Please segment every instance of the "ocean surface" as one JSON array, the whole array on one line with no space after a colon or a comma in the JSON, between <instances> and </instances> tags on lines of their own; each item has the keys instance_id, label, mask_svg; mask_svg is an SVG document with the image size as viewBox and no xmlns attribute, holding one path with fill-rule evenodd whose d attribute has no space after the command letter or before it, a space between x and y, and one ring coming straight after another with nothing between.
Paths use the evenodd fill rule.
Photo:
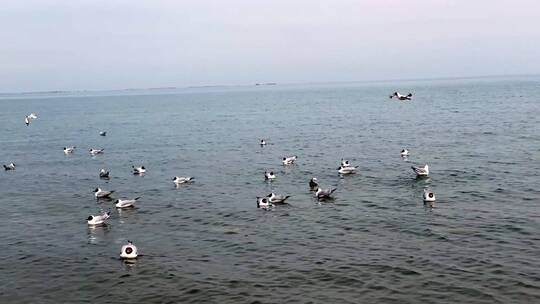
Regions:
<instances>
[{"instance_id":1,"label":"ocean surface","mask_svg":"<svg viewBox=\"0 0 540 304\"><path fill-rule=\"evenodd\" d=\"M540 303L540 77L516 77L448 80L201 88L99 92L8 94L0 95L0 163L16 163L16 171L0 171L0 303L460 303ZM97 187L115 191L114 198L141 197L135 210L116 211L112 202L96 202L92 190ZM290 206L278 206L269 212L256 208L256 197L273 192L291 195ZM317 177L323 188L337 187L334 201L318 202L307 186L311 177ZM119 259L120 248L129 238L143 256L130 265ZM86 223L87 216L111 209L107 226L90 229ZM359 166L358 174L340 177L336 170L342 157ZM428 186L438 197L434 208L425 208L421 192ZM417 180L410 165L430 165L431 177ZM176 175L194 176L197 182L176 188L171 179ZM411 102L400 102L387 97L394 91L415 93ZM281 157L298 154L297 165L283 167ZM278 179L270 183L264 181L264 170L275 170ZM146 176L133 176L131 166L145 165ZM39 117L26 128L23 116L35 111ZM111 180L99 180L99 168L110 168ZM67 156L62 152L64 146L77 146L75 154ZM105 154L91 157L89 148L105 148ZM400 158L402 148L411 150L407 160ZM265 148L258 146L261 137L269 142ZM98 136L99 131L107 131L107 137Z\"/></svg>"}]
</instances>

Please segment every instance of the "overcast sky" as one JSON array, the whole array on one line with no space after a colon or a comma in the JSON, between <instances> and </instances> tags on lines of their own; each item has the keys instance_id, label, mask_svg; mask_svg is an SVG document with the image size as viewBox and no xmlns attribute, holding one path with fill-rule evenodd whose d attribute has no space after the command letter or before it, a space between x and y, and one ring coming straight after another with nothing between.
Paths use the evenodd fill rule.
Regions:
<instances>
[{"instance_id":1,"label":"overcast sky","mask_svg":"<svg viewBox=\"0 0 540 304\"><path fill-rule=\"evenodd\" d=\"M166 1L162 0L102 0L2 0L0 10L0 92L52 90L110 89L223 84L251 84L259 82L295 83L444 77L484 75L531 74L540 73L540 1L536 0L350 0L265 0L223 0L219 1L189 0Z\"/></svg>"}]
</instances>

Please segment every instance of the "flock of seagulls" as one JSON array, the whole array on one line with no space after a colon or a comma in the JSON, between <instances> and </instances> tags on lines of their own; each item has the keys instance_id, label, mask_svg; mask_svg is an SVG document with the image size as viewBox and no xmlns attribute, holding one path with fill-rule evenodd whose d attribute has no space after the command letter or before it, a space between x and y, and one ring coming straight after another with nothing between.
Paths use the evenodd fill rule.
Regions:
<instances>
[{"instance_id":1,"label":"flock of seagulls","mask_svg":"<svg viewBox=\"0 0 540 304\"><path fill-rule=\"evenodd\" d=\"M268 211L278 204L286 204L286 200L291 196L278 195L272 193L265 197L257 197L257 207ZM332 199L332 194L338 189L336 188L325 189L320 187L317 178L313 177L309 182L309 189L314 192L316 198L321 201L323 200ZM349 160L341 159L340 166L336 169L340 175L344 175L355 174L359 166L353 166ZM433 209L436 198L434 193L428 189L424 189L423 198L424 204ZM422 167L416 166L410 166L418 178L428 177L430 172L428 164L426 164ZM292 156L286 156L282 158L282 165L293 165L298 158L297 154ZM412 100L412 93L405 95L396 92L390 96L390 98L395 97L401 100ZM277 178L273 171L265 171L264 176L266 181L272 181ZM400 155L404 160L410 155L409 149L402 149ZM260 139L260 146L263 147L267 145L266 139Z\"/></svg>"},{"instance_id":2,"label":"flock of seagulls","mask_svg":"<svg viewBox=\"0 0 540 304\"><path fill-rule=\"evenodd\" d=\"M287 204L286 200L291 196L279 195L272 193L264 197L256 197L257 201L257 208L260 208L264 210L270 210L279 204ZM324 188L320 187L317 177L313 177L309 182L309 189L314 192L315 197L320 201L333 199L332 195L338 188ZM340 175L346 175L355 174L359 166L353 166L349 160L341 159L340 164L337 170ZM423 196L424 203L429 207L434 207L435 197L434 193L426 189L425 190ZM412 166L412 168L418 178L427 177L429 174L429 167L427 164L423 167ZM282 164L286 166L293 165L298 158L297 154L292 156L286 156L282 158ZM264 176L265 180L270 182L277 178L273 171L265 171ZM410 155L409 150L404 149L400 152L400 156L405 160ZM260 141L262 147L266 146L266 140L262 139Z\"/></svg>"},{"instance_id":3,"label":"flock of seagulls","mask_svg":"<svg viewBox=\"0 0 540 304\"><path fill-rule=\"evenodd\" d=\"M103 211L99 214L87 216L87 223L90 228L94 228L100 226L104 226L111 215L111 211ZM122 246L120 256L123 259L128 261L135 259L139 256L137 248L132 242L128 240L127 244ZM116 208L120 209L129 208L133 208L136 202L141 197L137 197L133 199L116 199L114 202ZM94 195L97 200L112 200L110 196L116 192L114 190L109 191L99 188L94 189ZM34 113L25 116L24 121L28 127L33 121L39 117ZM133 174L143 175L146 171L144 166L133 167ZM175 177L175 183L185 183L194 180L190 177ZM101 169L98 176L102 179L109 179L110 172L105 169ZM76 150L76 146L64 147L63 150L64 154L68 155L73 154ZM89 153L93 156L105 153L104 152L104 148L98 149L90 148ZM15 170L16 167L14 163L3 165L5 171ZM107 136L107 131L100 131L99 136Z\"/></svg>"},{"instance_id":4,"label":"flock of seagulls","mask_svg":"<svg viewBox=\"0 0 540 304\"><path fill-rule=\"evenodd\" d=\"M273 192L263 197L256 197L257 207L266 210L270 210L277 205L281 205L288 204L287 200L292 196L289 195L277 194ZM323 188L320 186L317 178L313 177L309 182L309 189L313 192L316 199L320 201L332 199L333 194L338 188ZM126 244L121 247L120 258L129 261L135 259L139 256L137 247L129 239ZM88 216L87 221L88 226L92 228L105 225L107 220L111 216L111 211L102 211L100 214ZM358 166L353 166L349 160L341 159L340 166L336 169L340 175L347 175L356 173ZM119 209L128 208L133 208L140 197L130 199L118 199L114 200L115 207ZM112 200L111 196L116 192L113 190L109 191L99 188L94 188L94 195L97 200ZM434 193L428 189L424 189L423 196L423 200L426 205L433 208L436 199ZM427 164L423 167L412 166L412 168L418 178L429 176L429 167ZM174 184L179 185L193 182L195 178L188 176L174 176L172 180ZM294 165L298 158L298 155L290 155L282 158L282 165L287 166ZM404 96L398 92L394 92L390 97L403 101L411 100L413 95L410 93ZM145 166L132 166L132 173L135 175L143 175L147 172ZM276 179L276 174L272 171L265 171L264 176L265 180L270 182ZM26 126L29 126L33 120L37 119L36 113L31 113L24 118ZM102 168L99 173L99 179L108 179L111 173L107 170ZM98 149L90 148L89 153L94 156L104 153L104 148ZM67 155L74 153L77 147L63 147L63 152ZM6 171L15 170L16 166L13 162L3 166ZM409 150L403 149L400 153L401 158L405 158L409 156ZM265 139L260 139L260 146L264 148L267 144ZM107 131L100 131L99 136L107 136Z\"/></svg>"}]
</instances>

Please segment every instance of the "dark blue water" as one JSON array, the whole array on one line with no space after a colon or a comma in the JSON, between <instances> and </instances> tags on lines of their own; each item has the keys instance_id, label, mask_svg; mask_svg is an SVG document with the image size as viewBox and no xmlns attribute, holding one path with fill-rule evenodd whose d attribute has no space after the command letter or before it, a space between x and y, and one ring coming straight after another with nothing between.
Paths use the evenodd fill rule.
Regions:
<instances>
[{"instance_id":1,"label":"dark blue water","mask_svg":"<svg viewBox=\"0 0 540 304\"><path fill-rule=\"evenodd\" d=\"M9 303L375 303L529 303L540 302L540 104L540 77L439 81L195 89L181 90L2 96L0 117L1 163L15 162L17 170L0 174L0 240L0 303ZM141 197L137 209L118 212L112 202L95 202L92 191L96 186L116 191L115 197ZM280 206L268 212L256 208L256 198L272 191L291 195L289 208ZM310 177L317 177L324 187L337 187L334 201L319 203L307 187ZM143 255L132 265L118 260L120 246L132 239ZM85 217L110 208L112 215L107 226L89 230ZM358 175L340 177L335 171L342 157L359 166ZM434 208L424 208L421 191L429 186L438 196ZM415 92L414 101L403 103L387 98L395 90ZM409 166L430 164L430 178L417 180ZM176 188L171 180L174 175L196 176L196 182ZM295 154L299 157L296 166L282 167L280 157ZM131 165L143 165L149 170L144 177L131 175ZM264 181L263 171L274 170L278 177L272 184ZM110 181L99 180L98 173L101 167L111 169ZM32 111L40 116L27 128L22 119ZM105 148L105 155L90 157L89 148ZM63 146L77 146L77 151L69 157L62 152ZM398 154L406 146L412 154L405 162ZM257 143L263 137L270 143L262 149ZM106 138L98 135L100 130L108 131Z\"/></svg>"}]
</instances>

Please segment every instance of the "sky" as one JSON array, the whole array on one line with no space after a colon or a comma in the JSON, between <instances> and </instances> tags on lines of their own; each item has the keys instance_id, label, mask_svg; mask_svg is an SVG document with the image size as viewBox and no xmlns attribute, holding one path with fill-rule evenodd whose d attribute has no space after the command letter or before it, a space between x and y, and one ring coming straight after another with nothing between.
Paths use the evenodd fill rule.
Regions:
<instances>
[{"instance_id":1,"label":"sky","mask_svg":"<svg viewBox=\"0 0 540 304\"><path fill-rule=\"evenodd\" d=\"M295 83L328 82L524 74L540 74L540 0L316 0L206 0L62 0L2 0L0 10L0 92L64 90L101 90L130 88L175 87L207 85L246 85L262 82Z\"/></svg>"}]
</instances>

